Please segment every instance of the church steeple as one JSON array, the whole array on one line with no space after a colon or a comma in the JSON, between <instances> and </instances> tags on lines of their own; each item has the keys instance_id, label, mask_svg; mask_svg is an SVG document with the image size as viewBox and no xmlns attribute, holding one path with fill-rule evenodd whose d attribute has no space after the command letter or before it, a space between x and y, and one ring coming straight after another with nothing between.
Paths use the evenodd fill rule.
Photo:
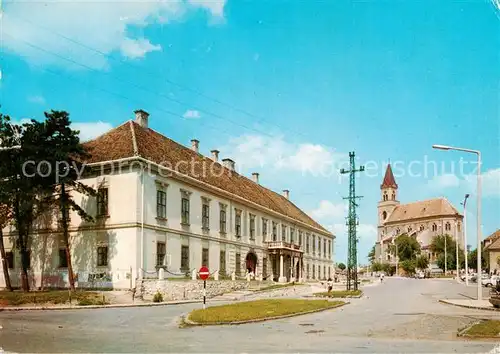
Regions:
<instances>
[{"instance_id":1,"label":"church steeple","mask_svg":"<svg viewBox=\"0 0 500 354\"><path fill-rule=\"evenodd\" d=\"M384 178L382 183L380 187L381 189L390 188L397 189L398 187L397 182L396 184L395 180L390 163L387 166Z\"/></svg>"}]
</instances>

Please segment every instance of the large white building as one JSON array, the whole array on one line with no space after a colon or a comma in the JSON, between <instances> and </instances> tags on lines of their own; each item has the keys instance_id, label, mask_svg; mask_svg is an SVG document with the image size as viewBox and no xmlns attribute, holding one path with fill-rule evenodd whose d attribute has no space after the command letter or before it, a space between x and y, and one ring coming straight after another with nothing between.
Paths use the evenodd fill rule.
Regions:
<instances>
[{"instance_id":1,"label":"large white building","mask_svg":"<svg viewBox=\"0 0 500 354\"><path fill-rule=\"evenodd\" d=\"M74 272L78 274L78 283L82 286L103 275L108 279L108 286L127 288L135 286L136 279L157 273L159 267L164 267L171 276L189 272L204 265L221 276L233 274L243 276L248 272L265 278L283 282L292 280L325 279L333 276L333 255L334 235L318 224L290 201L288 190L279 195L259 184L259 175L255 172L251 179L236 173L234 162L229 159L219 160L219 152L213 149L211 158L199 153L199 142L193 139L191 149L181 145L148 127L149 114L139 109L134 120L128 121L105 134L85 144L91 155L82 181L99 191L97 198L75 194L75 198L81 207L96 218L94 222L83 222L76 213L71 213L71 246ZM48 214L36 222L36 234L32 237L30 274L32 286L67 286L67 274L64 250L56 216ZM19 284L20 262L19 254L11 241L12 229L6 229L4 235L11 278L14 285ZM0 287L4 284L3 274L0 274Z\"/></svg>"}]
</instances>

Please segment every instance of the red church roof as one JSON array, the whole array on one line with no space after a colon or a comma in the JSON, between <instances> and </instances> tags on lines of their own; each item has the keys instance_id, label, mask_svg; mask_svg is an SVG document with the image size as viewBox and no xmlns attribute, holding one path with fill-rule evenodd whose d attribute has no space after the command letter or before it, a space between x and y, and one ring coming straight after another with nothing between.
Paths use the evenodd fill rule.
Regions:
<instances>
[{"instance_id":1,"label":"red church roof","mask_svg":"<svg viewBox=\"0 0 500 354\"><path fill-rule=\"evenodd\" d=\"M392 169L390 164L388 164L387 167L383 182L382 181L381 188L381 189L386 188L393 188L397 189L399 187L398 186L395 181L394 175L393 174Z\"/></svg>"}]
</instances>

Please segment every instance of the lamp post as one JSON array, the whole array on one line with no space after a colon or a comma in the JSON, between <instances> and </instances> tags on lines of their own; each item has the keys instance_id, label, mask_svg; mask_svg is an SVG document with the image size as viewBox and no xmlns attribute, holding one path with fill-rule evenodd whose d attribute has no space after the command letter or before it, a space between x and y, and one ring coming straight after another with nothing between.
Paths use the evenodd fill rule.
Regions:
<instances>
[{"instance_id":1,"label":"lamp post","mask_svg":"<svg viewBox=\"0 0 500 354\"><path fill-rule=\"evenodd\" d=\"M482 242L481 231L481 199L482 195L481 176L481 153L479 150L475 150L456 147L452 147L443 145L433 145L432 147L435 149L446 150L450 150L461 151L476 154L477 156L477 197L477 263L477 300L482 300L482 285L481 278L482 274L481 263Z\"/></svg>"},{"instance_id":2,"label":"lamp post","mask_svg":"<svg viewBox=\"0 0 500 354\"><path fill-rule=\"evenodd\" d=\"M465 278L466 286L468 286L468 272L469 274L468 267L468 263L467 242L467 229L466 218L467 220L466 211L466 207L467 199L468 199L470 195L466 193L464 200L461 204L463 205L464 209L463 216L464 214L463 225L463 236L464 246L465 266Z\"/></svg>"},{"instance_id":3,"label":"lamp post","mask_svg":"<svg viewBox=\"0 0 500 354\"><path fill-rule=\"evenodd\" d=\"M458 241L458 237L457 226L458 224L456 220L455 221L455 227L454 232L456 248L456 259L455 257L456 265L456 280L458 283L460 278L459 275L459 256Z\"/></svg>"}]
</instances>

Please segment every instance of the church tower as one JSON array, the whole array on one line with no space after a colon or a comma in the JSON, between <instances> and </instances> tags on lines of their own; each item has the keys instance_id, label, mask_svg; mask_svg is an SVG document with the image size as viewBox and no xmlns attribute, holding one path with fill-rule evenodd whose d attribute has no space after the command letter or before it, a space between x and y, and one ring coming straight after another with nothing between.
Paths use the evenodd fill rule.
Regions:
<instances>
[{"instance_id":1,"label":"church tower","mask_svg":"<svg viewBox=\"0 0 500 354\"><path fill-rule=\"evenodd\" d=\"M398 186L395 180L390 163L387 166L384 178L382 183L380 187L381 193L381 198L378 204L378 235L376 249L377 261L380 253L381 240L387 235L384 235L384 225L389 216L392 212L400 203L398 200L397 191L398 193Z\"/></svg>"}]
</instances>

